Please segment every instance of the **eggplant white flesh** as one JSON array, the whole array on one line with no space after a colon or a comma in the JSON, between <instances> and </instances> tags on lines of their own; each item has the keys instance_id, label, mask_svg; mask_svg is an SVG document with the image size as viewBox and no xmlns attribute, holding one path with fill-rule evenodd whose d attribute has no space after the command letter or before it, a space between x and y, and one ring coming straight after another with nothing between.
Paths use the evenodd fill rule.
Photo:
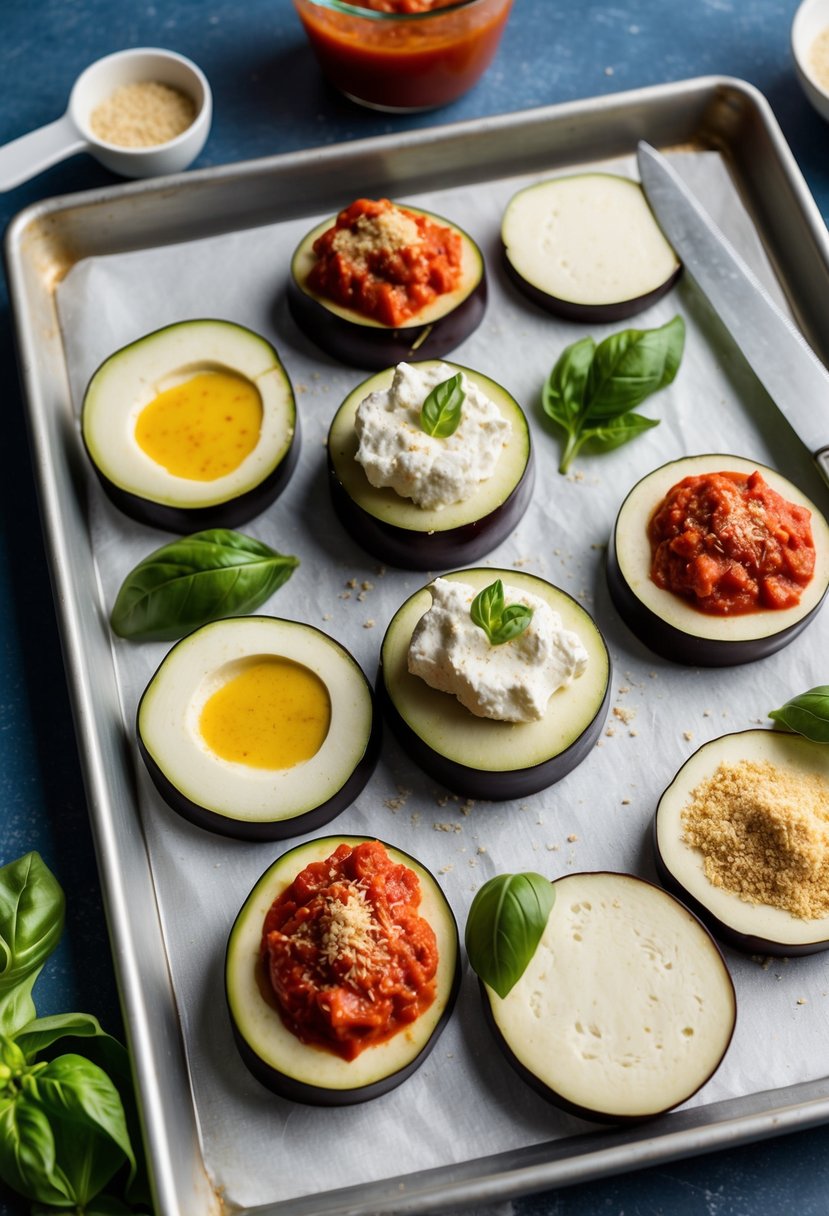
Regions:
<instances>
[{"instance_id":1,"label":"eggplant white flesh","mask_svg":"<svg viewBox=\"0 0 829 1216\"><path fill-rule=\"evenodd\" d=\"M383 844L391 860L409 866L419 877L421 893L420 914L435 932L439 957L434 1001L415 1022L383 1042L367 1047L351 1061L317 1046L304 1043L285 1025L275 1005L262 994L268 983L259 960L264 920L272 904L306 866L329 857L342 842L354 846L371 837L333 836L316 839L295 847L275 861L257 882L241 909L230 933L225 962L225 989L235 1040L246 1066L261 1083L283 1098L314 1105L338 1106L362 1102L384 1094L406 1080L425 1060L451 1015L459 991L461 971L458 929L452 910L436 879L420 862L393 846Z\"/></svg>"},{"instance_id":2,"label":"eggplant white flesh","mask_svg":"<svg viewBox=\"0 0 829 1216\"><path fill-rule=\"evenodd\" d=\"M685 763L660 798L654 821L654 840L657 865L662 882L698 913L716 936L739 950L754 954L789 956L819 952L829 948L829 916L810 919L797 918L783 909L761 903L748 902L732 892L714 885L705 875L703 854L683 841L682 811L691 803L694 789L714 775L720 764L737 765L744 761L772 764L780 768L829 779L829 750L826 745L777 730L759 729L725 735L703 745Z\"/></svg>"},{"instance_id":3,"label":"eggplant white flesh","mask_svg":"<svg viewBox=\"0 0 829 1216\"><path fill-rule=\"evenodd\" d=\"M314 241L335 224L336 216L329 217L306 234L293 254L287 294L289 308L296 323L306 336L334 359L361 368L379 370L402 361L438 358L451 351L476 329L483 319L487 300L487 284L484 258L478 246L467 233L445 218L406 204L405 210L426 217L460 235L462 245L461 281L453 291L443 293L399 326L390 326L337 303L314 291L308 284L308 277L317 259L313 249Z\"/></svg>"},{"instance_id":4,"label":"eggplant white flesh","mask_svg":"<svg viewBox=\"0 0 829 1216\"><path fill-rule=\"evenodd\" d=\"M517 286L537 304L569 320L603 323L623 320L649 307L672 287L680 271L680 263L656 222L639 184L619 175L588 173L541 181L518 192L508 204L503 217L501 233L507 269Z\"/></svg>"},{"instance_id":5,"label":"eggplant white flesh","mask_svg":"<svg viewBox=\"0 0 829 1216\"><path fill-rule=\"evenodd\" d=\"M731 977L715 941L696 917L668 892L631 875L599 872L567 875L554 882L556 899L543 935L523 975L503 999L483 984L485 1008L499 1044L522 1077L547 1099L574 1115L599 1122L634 1122L654 1117L689 1099L717 1070L729 1045L736 1020L736 997Z\"/></svg>"},{"instance_id":6,"label":"eggplant white flesh","mask_svg":"<svg viewBox=\"0 0 829 1216\"><path fill-rule=\"evenodd\" d=\"M140 754L159 793L174 811L202 828L243 839L260 840L281 839L322 827L353 802L372 774L379 752L381 729L370 684L354 658L337 641L308 624L264 616L223 619L201 627L173 646L146 688L137 711L137 732ZM306 668L324 684L330 703L330 726L318 751L307 760L285 769L254 767L224 758L211 749L200 733L199 717L209 697L248 665L270 657L283 658Z\"/></svg>"},{"instance_id":7,"label":"eggplant white flesh","mask_svg":"<svg viewBox=\"0 0 829 1216\"><path fill-rule=\"evenodd\" d=\"M329 481L335 513L356 541L381 561L408 569L433 570L462 561L473 561L487 554L513 532L529 505L534 483L534 466L529 426L523 410L508 392L484 374L447 363L453 372L461 371L496 405L512 430L492 476L480 484L469 499L437 509L424 509L389 487L373 487L355 458L358 442L354 423L359 404L371 393L389 389L396 368L387 368L358 385L342 403L332 422L328 438ZM429 362L420 361L412 366L428 368Z\"/></svg>"},{"instance_id":8,"label":"eggplant white flesh","mask_svg":"<svg viewBox=\"0 0 829 1216\"><path fill-rule=\"evenodd\" d=\"M545 788L560 780L590 754L604 725L610 698L610 657L602 635L589 613L567 594L541 578L519 571L486 567L456 571L440 577L468 583L480 591L500 577L504 584L544 598L561 618L563 627L578 634L589 655L585 673L551 695L545 715L539 721L512 723L474 716L450 694L436 689L408 671L408 651L415 626L431 604L431 592L426 586L407 600L392 619L383 641L377 686L380 703L391 726L405 750L431 776L462 796L492 800L520 798Z\"/></svg>"},{"instance_id":9,"label":"eggplant white flesh","mask_svg":"<svg viewBox=\"0 0 829 1216\"><path fill-rule=\"evenodd\" d=\"M788 479L758 462L727 454L706 454L682 458L656 469L634 486L620 508L608 548L607 563L608 586L616 609L633 633L654 652L677 663L705 666L729 666L755 661L779 650L795 638L817 614L829 588L829 525L814 503ZM764 609L728 617L701 612L685 599L657 586L650 575L652 557L648 531L649 521L671 488L687 476L730 471L748 475L756 470L785 499L809 509L816 557L814 575L805 587L797 605L782 610Z\"/></svg>"},{"instance_id":10,"label":"eggplant white flesh","mask_svg":"<svg viewBox=\"0 0 829 1216\"><path fill-rule=\"evenodd\" d=\"M245 327L222 320L202 319L177 323L144 336L108 357L91 378L82 406L81 427L84 444L105 492L117 508L139 522L178 533L216 527L235 527L262 512L286 486L299 455L299 423L291 382L272 344ZM253 450L231 471L208 480L175 474L141 449L134 435L140 411L162 392L206 372L231 373L254 387L262 403L261 429Z\"/></svg>"}]
</instances>

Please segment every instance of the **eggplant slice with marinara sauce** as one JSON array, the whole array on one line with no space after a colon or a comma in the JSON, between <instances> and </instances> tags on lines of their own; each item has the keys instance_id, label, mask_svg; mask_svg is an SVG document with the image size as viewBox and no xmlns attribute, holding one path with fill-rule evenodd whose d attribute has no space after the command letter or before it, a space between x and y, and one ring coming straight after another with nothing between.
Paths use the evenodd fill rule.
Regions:
<instances>
[{"instance_id":1,"label":"eggplant slice with marinara sauce","mask_svg":"<svg viewBox=\"0 0 829 1216\"><path fill-rule=\"evenodd\" d=\"M441 294L399 325L388 325L325 297L310 286L308 279L317 260L313 243L335 224L336 216L326 219L309 232L300 243L293 256L288 284L288 303L295 322L308 338L335 359L356 367L377 371L397 362L440 357L455 348L479 326L486 308L487 288L483 254L472 238L449 220L407 204L404 210L450 229L460 238L462 252L459 285L452 290Z\"/></svg>"},{"instance_id":2,"label":"eggplant slice with marinara sauce","mask_svg":"<svg viewBox=\"0 0 829 1216\"><path fill-rule=\"evenodd\" d=\"M407 1079L424 1061L450 1018L459 990L461 973L458 929L452 910L436 879L418 860L387 844L383 845L391 860L412 869L420 881L421 901L417 910L435 932L438 954L435 998L417 1019L389 1038L367 1046L351 1061L314 1044L303 1042L284 1024L260 957L264 921L274 901L310 863L327 860L340 844L359 845L369 837L334 836L311 840L282 855L261 877L241 908L230 934L225 961L226 995L234 1036L242 1060L256 1079L279 1096L294 1101L321 1106L345 1106L384 1095Z\"/></svg>"}]
</instances>

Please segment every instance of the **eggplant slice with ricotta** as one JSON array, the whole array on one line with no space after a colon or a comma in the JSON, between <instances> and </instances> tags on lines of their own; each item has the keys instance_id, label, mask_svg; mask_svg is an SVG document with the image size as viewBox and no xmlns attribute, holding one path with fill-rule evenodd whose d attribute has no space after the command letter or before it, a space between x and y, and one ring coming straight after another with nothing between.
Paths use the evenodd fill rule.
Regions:
<instances>
[{"instance_id":1,"label":"eggplant slice with ricotta","mask_svg":"<svg viewBox=\"0 0 829 1216\"><path fill-rule=\"evenodd\" d=\"M140 700L137 718L138 748L156 788L173 810L198 826L229 836L250 840L282 839L322 827L353 802L368 781L378 757L381 730L370 685L354 658L333 638L307 624L263 616L223 619L201 627L170 649ZM291 754L269 752L276 739L281 750L292 731L299 741ZM282 701L284 688L294 705Z\"/></svg>"},{"instance_id":2,"label":"eggplant slice with ricotta","mask_svg":"<svg viewBox=\"0 0 829 1216\"><path fill-rule=\"evenodd\" d=\"M767 903L751 902L709 880L705 873L703 853L684 841L683 812L692 801L694 791L715 774L720 765L734 766L744 762L772 765L780 769L827 779L827 745L777 730L759 729L725 735L703 745L687 760L660 798L654 821L654 840L657 868L662 882L704 920L715 936L739 950L753 954L787 956L814 953L829 949L829 916L802 918ZM799 824L792 824L792 841L796 841Z\"/></svg>"},{"instance_id":3,"label":"eggplant slice with ricotta","mask_svg":"<svg viewBox=\"0 0 829 1216\"><path fill-rule=\"evenodd\" d=\"M590 615L566 593L542 579L521 571L478 568L447 573L443 578L469 583L480 591L497 580L544 599L561 618L563 628L577 633L589 656L585 672L570 684L551 695L545 715L538 721L514 723L475 716L448 693L437 690L408 670L408 651L414 629L431 604L431 591L425 586L406 601L392 618L383 641L377 685L379 702L397 738L409 755L432 777L461 796L489 800L507 800L527 796L558 782L588 756L601 732L609 707L611 663L604 639Z\"/></svg>"},{"instance_id":4,"label":"eggplant slice with ricotta","mask_svg":"<svg viewBox=\"0 0 829 1216\"><path fill-rule=\"evenodd\" d=\"M512 429L492 476L481 482L468 499L437 509L422 508L390 487L372 487L362 466L354 459L359 444L354 421L360 403L371 393L389 389L396 368L387 368L364 381L346 397L333 419L328 438L329 483L335 513L358 544L385 563L411 570L435 570L463 561L475 561L492 550L512 533L530 504L534 482L534 466L530 431L524 411L505 389L481 373L449 363L452 372L462 371L497 407ZM420 361L414 367L433 366L432 362Z\"/></svg>"},{"instance_id":5,"label":"eggplant slice with ricotta","mask_svg":"<svg viewBox=\"0 0 829 1216\"><path fill-rule=\"evenodd\" d=\"M361 368L379 370L397 362L441 357L456 347L478 327L486 310L487 286L483 254L474 241L451 221L406 204L406 210L418 215L423 215L459 234L462 244L461 282L456 289L440 295L399 327L387 325L341 305L314 291L308 284L308 277L315 263L314 242L335 223L334 216L318 225L304 237L293 255L288 286L288 304L295 322L307 337L336 360Z\"/></svg>"},{"instance_id":6,"label":"eggplant slice with ricotta","mask_svg":"<svg viewBox=\"0 0 829 1216\"><path fill-rule=\"evenodd\" d=\"M452 910L436 879L419 861L389 845L384 846L392 861L404 864L419 876L421 894L419 914L427 920L436 935L438 951L437 992L433 1003L410 1026L386 1040L365 1048L355 1059L348 1060L317 1046L301 1042L285 1025L275 1005L263 995L267 982L259 959L264 920L273 902L308 864L326 859L342 843L357 845L366 837L336 837L319 838L296 847L278 859L261 877L240 910L229 937L225 967L226 996L236 1043L245 1065L261 1083L283 1098L314 1105L343 1106L379 1097L403 1082L423 1063L450 1018L460 987L460 958L458 929Z\"/></svg>"},{"instance_id":7,"label":"eggplant slice with ricotta","mask_svg":"<svg viewBox=\"0 0 829 1216\"><path fill-rule=\"evenodd\" d=\"M628 874L598 872L567 875L554 882L556 897L546 928L523 974L504 999L482 983L484 1011L500 1046L521 1077L546 1099L573 1115L602 1123L636 1123L661 1114L692 1097L716 1072L730 1043L736 1019L736 997L731 977L716 943L698 919L668 892Z\"/></svg>"},{"instance_id":8,"label":"eggplant slice with ricotta","mask_svg":"<svg viewBox=\"0 0 829 1216\"><path fill-rule=\"evenodd\" d=\"M671 289L680 271L680 264L654 218L639 184L627 178L603 173L588 173L547 180L522 189L510 200L504 214L501 233L507 271L520 290L541 307L570 321L603 323L621 321L643 311Z\"/></svg>"},{"instance_id":9,"label":"eggplant slice with ricotta","mask_svg":"<svg viewBox=\"0 0 829 1216\"><path fill-rule=\"evenodd\" d=\"M274 348L264 338L239 325L221 320L195 320L173 324L141 338L111 355L92 376L82 404L81 426L84 443L104 491L117 508L139 522L181 534L216 527L234 528L263 511L285 487L296 464L299 448L299 422L291 383Z\"/></svg>"},{"instance_id":10,"label":"eggplant slice with ricotta","mask_svg":"<svg viewBox=\"0 0 829 1216\"><path fill-rule=\"evenodd\" d=\"M729 666L755 661L773 653L792 641L816 615L829 587L829 525L817 508L796 486L774 470L744 458L723 454L707 454L682 458L658 468L634 486L619 510L607 554L607 578L612 601L627 626L652 651L676 663L704 666ZM711 614L697 610L685 599L656 585L651 576L651 547L647 532L650 519L671 488L688 476L727 471L749 475L757 469L768 485L786 500L809 509L815 550L815 571L795 607L759 610L732 616Z\"/></svg>"}]
</instances>

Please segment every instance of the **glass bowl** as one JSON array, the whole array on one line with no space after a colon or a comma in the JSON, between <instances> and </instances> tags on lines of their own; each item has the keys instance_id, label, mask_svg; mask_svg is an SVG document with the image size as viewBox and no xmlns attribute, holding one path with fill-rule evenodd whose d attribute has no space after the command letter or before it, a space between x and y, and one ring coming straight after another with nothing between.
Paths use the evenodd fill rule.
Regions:
<instances>
[{"instance_id":1,"label":"glass bowl","mask_svg":"<svg viewBox=\"0 0 829 1216\"><path fill-rule=\"evenodd\" d=\"M400 112L428 109L450 103L472 87L492 61L514 0L465 0L417 13L389 13L338 0L292 0L326 78L350 99L372 108Z\"/></svg>"}]
</instances>

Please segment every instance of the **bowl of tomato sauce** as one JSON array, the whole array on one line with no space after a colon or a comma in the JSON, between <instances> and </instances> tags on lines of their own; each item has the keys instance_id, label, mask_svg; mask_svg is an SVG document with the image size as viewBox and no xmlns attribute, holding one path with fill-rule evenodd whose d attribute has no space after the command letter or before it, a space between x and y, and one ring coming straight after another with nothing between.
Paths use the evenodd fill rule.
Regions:
<instances>
[{"instance_id":1,"label":"bowl of tomato sauce","mask_svg":"<svg viewBox=\"0 0 829 1216\"><path fill-rule=\"evenodd\" d=\"M331 83L352 100L372 108L400 112L429 109L449 103L462 95L478 81L494 56L514 0L309 0L292 0L322 70Z\"/></svg>"}]
</instances>

